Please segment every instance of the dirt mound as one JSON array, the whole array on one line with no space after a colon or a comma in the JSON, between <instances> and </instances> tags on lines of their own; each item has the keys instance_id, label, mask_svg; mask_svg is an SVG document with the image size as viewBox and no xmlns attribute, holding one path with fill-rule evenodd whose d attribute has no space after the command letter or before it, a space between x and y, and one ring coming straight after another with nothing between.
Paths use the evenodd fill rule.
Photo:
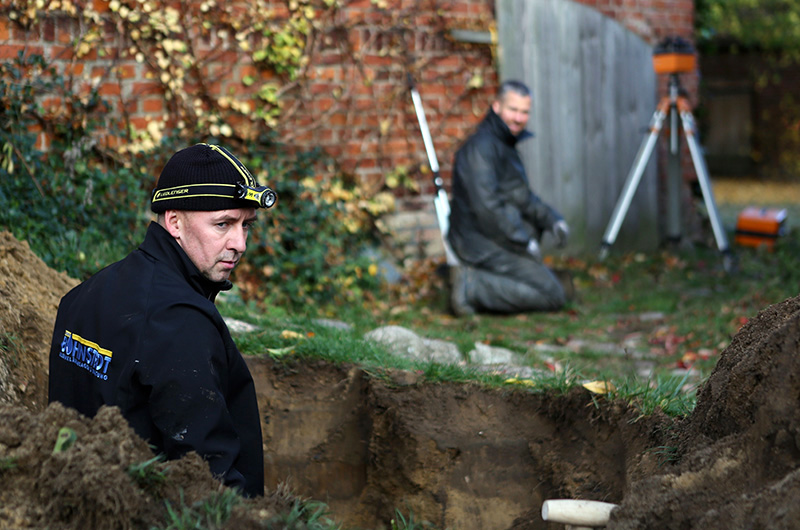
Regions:
<instances>
[{"instance_id":1,"label":"dirt mound","mask_svg":"<svg viewBox=\"0 0 800 530\"><path fill-rule=\"evenodd\" d=\"M800 519L800 333L800 298L793 298L765 309L741 329L724 352L710 377L699 392L697 406L691 415L675 429L670 448L676 461L667 472L633 484L608 528L796 528Z\"/></svg>"},{"instance_id":2,"label":"dirt mound","mask_svg":"<svg viewBox=\"0 0 800 530\"><path fill-rule=\"evenodd\" d=\"M163 522L163 506L125 472L129 467L149 461L154 457L147 444L134 434L116 408L103 408L92 421L56 403L37 415L20 407L2 406L0 412L0 473L4 486L0 492L0 527L8 528L140 528ZM177 502L176 492L160 491L159 474L168 473L192 478L185 493L189 499L197 500L196 491L218 487L204 462L196 456L176 463L152 465L142 473L142 484ZM76 437L72 446L57 453L54 446L61 428L72 429Z\"/></svg>"},{"instance_id":3,"label":"dirt mound","mask_svg":"<svg viewBox=\"0 0 800 530\"><path fill-rule=\"evenodd\" d=\"M65 274L55 272L31 251L28 244L17 240L8 232L0 232L0 403L20 403L33 410L41 410L47 403L48 352L52 336L53 326L60 298L78 282Z\"/></svg>"},{"instance_id":4,"label":"dirt mound","mask_svg":"<svg viewBox=\"0 0 800 530\"><path fill-rule=\"evenodd\" d=\"M220 512L231 516L225 528L264 528L263 524L288 512L297 500L289 492L279 489L265 498L238 501L232 505L232 512L214 511L214 506L224 506L222 499L231 492L212 476L206 463L194 452L179 460L166 462L155 459L147 443L136 435L116 407L103 407L92 420L54 402L41 412L34 413L19 406L0 405L0 515L0 528L9 529L143 529L166 526L167 521L183 521L175 527L184 528L215 520ZM74 433L73 445L56 447L60 430L67 428ZM169 516L167 503L175 515Z\"/></svg>"}]
</instances>

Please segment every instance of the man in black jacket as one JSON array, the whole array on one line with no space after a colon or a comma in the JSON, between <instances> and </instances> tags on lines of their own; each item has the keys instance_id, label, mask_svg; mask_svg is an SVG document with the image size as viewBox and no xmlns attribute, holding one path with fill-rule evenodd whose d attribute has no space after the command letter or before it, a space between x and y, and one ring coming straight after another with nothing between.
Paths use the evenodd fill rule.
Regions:
<instances>
[{"instance_id":1,"label":"man in black jacket","mask_svg":"<svg viewBox=\"0 0 800 530\"><path fill-rule=\"evenodd\" d=\"M262 436L254 384L248 368L213 302L218 292L232 288L229 276L244 252L249 228L255 222L257 208L272 206L275 196L269 188L260 187L244 165L223 147L201 143L175 153L163 169L152 197L151 210L158 214L158 221L150 224L144 242L126 258L103 269L64 296L59 306L50 353L49 398L91 417L104 405L118 406L136 433L171 460L194 450L208 462L211 472L227 485L238 489L246 496L263 496L264 480Z\"/></svg>"},{"instance_id":2,"label":"man in black jacket","mask_svg":"<svg viewBox=\"0 0 800 530\"><path fill-rule=\"evenodd\" d=\"M559 246L565 245L570 230L561 215L532 192L516 144L531 135L525 128L531 107L530 89L518 81L506 81L500 86L495 100L475 133L460 147L455 156L452 180L452 199L448 240L461 265L451 268L451 303L454 313L459 316L481 311L511 313L539 310L557 310L567 302L564 289L556 276L543 263L539 242L544 231L550 231Z\"/></svg>"}]
</instances>

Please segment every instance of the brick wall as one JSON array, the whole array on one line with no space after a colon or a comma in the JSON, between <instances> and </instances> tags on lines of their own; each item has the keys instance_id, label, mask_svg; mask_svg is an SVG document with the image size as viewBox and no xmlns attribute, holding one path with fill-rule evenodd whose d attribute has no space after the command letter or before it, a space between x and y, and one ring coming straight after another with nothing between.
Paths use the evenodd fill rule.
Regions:
<instances>
[{"instance_id":1,"label":"brick wall","mask_svg":"<svg viewBox=\"0 0 800 530\"><path fill-rule=\"evenodd\" d=\"M484 114L497 83L492 45L460 42L451 37L451 29L486 31L494 29L494 2L490 0L340 0L338 9L322 20L307 44L310 62L293 81L249 65L226 37L212 34L203 40L200 52L214 58L204 63L204 79L213 93L253 94L259 84L247 87L241 81L250 74L263 81L280 80L284 114L274 127L280 138L292 148L322 147L335 158L338 169L353 175L371 191L385 188L388 176L407 177L418 184L419 190L396 191L401 210L396 227L405 233L402 242L423 253L438 252L435 221L415 213L419 210L431 214L430 195L433 188L427 169L427 159L407 85L407 74L412 75L420 92L445 182L449 182L450 162L458 145ZM78 59L71 44L80 28L76 20L55 14L24 30L4 16L0 18L0 59L10 58L22 49L29 53L40 53L73 76L69 83L100 83L100 92L114 103L114 110L135 128L156 131L175 126L175 109L182 105L190 112L193 85L188 83L176 98L166 99L164 86L145 62L140 62L120 35L119 23L107 22L103 38L110 52L103 56L92 53ZM692 36L693 0L580 0L615 19L654 45L666 35ZM287 2L267 1L277 17L287 16ZM685 88L696 95L696 76L686 75ZM100 14L108 12L108 2L95 0L91 4ZM233 128L247 125L232 119ZM43 133L41 145L46 148L47 140Z\"/></svg>"}]
</instances>

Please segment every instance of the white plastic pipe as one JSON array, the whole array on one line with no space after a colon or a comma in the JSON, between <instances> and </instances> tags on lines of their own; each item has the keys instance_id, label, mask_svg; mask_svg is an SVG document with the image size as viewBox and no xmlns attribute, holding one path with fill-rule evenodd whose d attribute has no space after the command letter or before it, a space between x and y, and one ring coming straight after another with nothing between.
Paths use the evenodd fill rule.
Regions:
<instances>
[{"instance_id":1,"label":"white plastic pipe","mask_svg":"<svg viewBox=\"0 0 800 530\"><path fill-rule=\"evenodd\" d=\"M583 500L561 499L546 500L542 506L542 517L545 521L549 521L571 525L587 527L600 527L604 526L609 522L611 511L619 505L599 501Z\"/></svg>"}]
</instances>

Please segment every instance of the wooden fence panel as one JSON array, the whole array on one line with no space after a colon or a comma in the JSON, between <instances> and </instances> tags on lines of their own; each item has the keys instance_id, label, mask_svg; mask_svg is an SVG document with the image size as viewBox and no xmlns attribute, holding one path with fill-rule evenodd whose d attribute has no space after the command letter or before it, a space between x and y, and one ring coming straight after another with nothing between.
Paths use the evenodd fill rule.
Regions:
<instances>
[{"instance_id":1,"label":"wooden fence panel","mask_svg":"<svg viewBox=\"0 0 800 530\"><path fill-rule=\"evenodd\" d=\"M657 95L656 76L652 66L652 48L640 38L613 20L588 7L565 0L498 0L496 5L501 79L518 79L526 83L533 92L532 112L528 127L536 136L519 145L534 191L562 212L574 232L569 250L575 252L599 250L602 238L655 108ZM654 151L614 245L614 249L653 249L658 243L658 207L656 170L656 155Z\"/></svg>"}]
</instances>

